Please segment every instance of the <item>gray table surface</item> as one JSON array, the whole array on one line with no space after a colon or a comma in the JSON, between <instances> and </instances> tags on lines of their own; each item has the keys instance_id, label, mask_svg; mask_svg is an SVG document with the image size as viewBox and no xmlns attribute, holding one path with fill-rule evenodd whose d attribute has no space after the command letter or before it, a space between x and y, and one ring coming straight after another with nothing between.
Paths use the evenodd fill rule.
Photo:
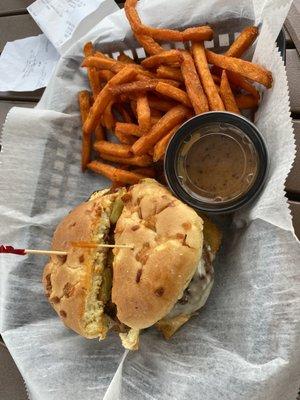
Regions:
<instances>
[{"instance_id":1,"label":"gray table surface","mask_svg":"<svg viewBox=\"0 0 300 400\"><path fill-rule=\"evenodd\" d=\"M300 236L300 123L300 15L300 0L295 0L285 23L285 35L287 44L286 63L287 73L290 91L291 109L294 125L295 134L298 153L292 170L286 182L286 189L292 211L294 227L299 238ZM36 35L41 32L39 28L35 23L27 12L26 7L31 4L34 0L0 0L0 53L8 40L11 41L25 37ZM0 340L0 400L27 400L27 396L23 380L13 360L4 344ZM0 92L0 130L10 108L14 106L33 107L40 98L43 92L43 89L32 92Z\"/></svg>"}]
</instances>

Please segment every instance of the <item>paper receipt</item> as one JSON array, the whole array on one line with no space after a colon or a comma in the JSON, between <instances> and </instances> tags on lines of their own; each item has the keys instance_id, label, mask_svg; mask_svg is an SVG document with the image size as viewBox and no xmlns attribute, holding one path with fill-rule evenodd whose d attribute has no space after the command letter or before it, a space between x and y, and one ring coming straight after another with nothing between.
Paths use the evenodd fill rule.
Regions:
<instances>
[{"instance_id":1,"label":"paper receipt","mask_svg":"<svg viewBox=\"0 0 300 400\"><path fill-rule=\"evenodd\" d=\"M49 41L45 35L40 35L10 42L6 44L0 58L0 91L30 91L46 86L50 78L59 58L59 54L54 47Z\"/></svg>"},{"instance_id":2,"label":"paper receipt","mask_svg":"<svg viewBox=\"0 0 300 400\"><path fill-rule=\"evenodd\" d=\"M62 54L67 50L74 41L72 36L80 23L84 20L84 29L81 29L81 36L89 31L89 30L106 16L118 10L118 7L113 0L38 0L28 7L29 12L41 29L59 52ZM93 21L87 21L85 20L88 16ZM95 12L95 15L90 15Z\"/></svg>"}]
</instances>

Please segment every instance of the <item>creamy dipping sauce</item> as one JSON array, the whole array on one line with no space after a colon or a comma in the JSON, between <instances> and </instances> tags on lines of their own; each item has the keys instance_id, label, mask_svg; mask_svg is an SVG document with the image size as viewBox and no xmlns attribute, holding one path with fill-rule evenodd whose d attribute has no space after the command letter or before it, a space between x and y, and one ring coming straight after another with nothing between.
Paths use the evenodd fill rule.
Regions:
<instances>
[{"instance_id":1,"label":"creamy dipping sauce","mask_svg":"<svg viewBox=\"0 0 300 400\"><path fill-rule=\"evenodd\" d=\"M211 123L203 127L198 129L186 137L181 147L177 163L177 171L179 179L184 189L194 197L209 203L219 203L228 202L237 199L246 193L251 187L255 181L259 168L259 159L255 147L248 137L243 131L236 127L226 123Z\"/></svg>"}]
</instances>

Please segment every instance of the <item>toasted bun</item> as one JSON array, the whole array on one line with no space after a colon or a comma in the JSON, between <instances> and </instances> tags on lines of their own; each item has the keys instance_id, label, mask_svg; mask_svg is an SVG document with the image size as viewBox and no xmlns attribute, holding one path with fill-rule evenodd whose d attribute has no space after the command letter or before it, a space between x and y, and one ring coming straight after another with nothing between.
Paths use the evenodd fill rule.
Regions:
<instances>
[{"instance_id":1,"label":"toasted bun","mask_svg":"<svg viewBox=\"0 0 300 400\"><path fill-rule=\"evenodd\" d=\"M101 192L99 196L94 196L92 200L84 203L75 208L70 214L61 221L54 234L52 245L52 249L67 251L68 257L52 256L45 268L43 276L43 283L46 294L55 311L59 314L65 325L79 334L88 338L100 337L104 338L109 328L110 320L104 313L104 301L98 300L102 290L103 273L106 263L106 249L100 249L74 248L69 244L73 241L82 241L102 243L110 226L109 217L111 206L116 194L101 196Z\"/></svg>"},{"instance_id":2,"label":"toasted bun","mask_svg":"<svg viewBox=\"0 0 300 400\"><path fill-rule=\"evenodd\" d=\"M203 224L202 220L195 211L177 199L165 188L152 179L146 179L132 187L127 195L122 197L126 201L123 211L117 223L115 231L115 244L134 244L134 249L114 248L112 300L117 306L117 316L121 322L132 328L139 329L149 327L165 316L182 296L184 290L189 283L196 269L202 253L203 236L202 232Z\"/></svg>"}]
</instances>

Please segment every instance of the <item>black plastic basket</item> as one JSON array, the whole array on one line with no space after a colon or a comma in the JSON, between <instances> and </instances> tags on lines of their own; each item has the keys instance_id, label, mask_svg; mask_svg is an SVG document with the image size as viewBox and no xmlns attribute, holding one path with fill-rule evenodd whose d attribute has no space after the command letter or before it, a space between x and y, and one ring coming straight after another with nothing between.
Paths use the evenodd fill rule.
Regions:
<instances>
[{"instance_id":1,"label":"black plastic basket","mask_svg":"<svg viewBox=\"0 0 300 400\"><path fill-rule=\"evenodd\" d=\"M286 41L283 29L282 29L279 34L276 41L278 48L281 54L281 56L284 62L284 65L286 65Z\"/></svg>"}]
</instances>

